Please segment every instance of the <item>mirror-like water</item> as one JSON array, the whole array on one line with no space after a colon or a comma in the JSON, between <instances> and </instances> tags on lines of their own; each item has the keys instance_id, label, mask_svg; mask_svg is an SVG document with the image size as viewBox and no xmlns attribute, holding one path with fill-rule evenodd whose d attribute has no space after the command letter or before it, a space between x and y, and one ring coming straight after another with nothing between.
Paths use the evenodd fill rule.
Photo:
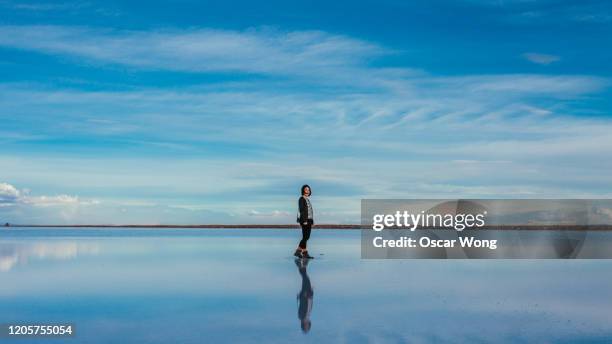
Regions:
<instances>
[{"instance_id":1,"label":"mirror-like water","mask_svg":"<svg viewBox=\"0 0 612 344\"><path fill-rule=\"evenodd\" d=\"M296 261L291 255L299 239L298 230L128 230L10 229L0 233L0 323L71 323L76 325L76 339L54 339L53 343L143 343L264 342L279 343L302 342L371 342L382 343L413 342L608 342L612 337L610 314L612 307L612 260L360 260L360 231L315 230L309 243L311 253L317 258L307 264ZM27 343L50 342L46 339L30 339Z\"/></svg>"}]
</instances>

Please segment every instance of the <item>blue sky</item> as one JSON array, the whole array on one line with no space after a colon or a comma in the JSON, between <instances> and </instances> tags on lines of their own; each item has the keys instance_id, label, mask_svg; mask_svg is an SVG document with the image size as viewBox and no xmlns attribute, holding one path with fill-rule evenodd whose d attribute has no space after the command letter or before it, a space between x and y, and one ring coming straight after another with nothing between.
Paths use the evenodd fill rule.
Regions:
<instances>
[{"instance_id":1,"label":"blue sky","mask_svg":"<svg viewBox=\"0 0 612 344\"><path fill-rule=\"evenodd\" d=\"M289 223L294 220L297 192L303 183L311 183L319 222L358 222L360 198L600 198L612 195L611 70L612 5L604 1L440 1L236 2L218 1L96 2L30 2L0 0L0 221L23 223Z\"/></svg>"}]
</instances>

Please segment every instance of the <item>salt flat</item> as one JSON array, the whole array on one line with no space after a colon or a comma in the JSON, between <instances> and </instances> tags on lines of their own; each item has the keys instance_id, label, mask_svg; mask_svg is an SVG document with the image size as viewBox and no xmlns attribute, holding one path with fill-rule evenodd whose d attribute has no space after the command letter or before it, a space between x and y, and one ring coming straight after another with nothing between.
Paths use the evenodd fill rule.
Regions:
<instances>
[{"instance_id":1,"label":"salt flat","mask_svg":"<svg viewBox=\"0 0 612 344\"><path fill-rule=\"evenodd\" d=\"M215 342L247 343L328 342L370 342L385 343L408 342L602 342L612 338L612 324L608 319L612 306L612 260L360 260L360 232L351 230L315 230L309 243L311 252L316 258L307 265L303 276L291 255L299 237L298 230L270 229L177 229L173 230L119 229L25 229L6 230L0 236L0 323L66 322L75 324L77 339L54 339L53 343L192 343ZM305 275L312 285L311 329L305 334L301 329L298 310ZM28 340L28 343L48 343L50 339Z\"/></svg>"}]
</instances>

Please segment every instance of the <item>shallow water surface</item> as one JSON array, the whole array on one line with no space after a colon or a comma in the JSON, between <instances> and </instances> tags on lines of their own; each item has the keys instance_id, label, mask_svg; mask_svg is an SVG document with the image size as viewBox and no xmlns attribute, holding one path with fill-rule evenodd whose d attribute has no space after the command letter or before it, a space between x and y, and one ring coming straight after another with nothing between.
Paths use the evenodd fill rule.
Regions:
<instances>
[{"instance_id":1,"label":"shallow water surface","mask_svg":"<svg viewBox=\"0 0 612 344\"><path fill-rule=\"evenodd\" d=\"M299 239L299 230L223 229L216 230L172 229L50 229L13 229L0 231L0 323L72 323L76 326L75 339L0 339L0 341L39 343L143 343L264 342L277 343L300 342L371 342L382 343L417 342L610 342L612 338L610 315L612 304L612 260L360 260L360 232L348 230L315 230L309 243L311 253L317 258L305 265L295 261L291 255Z\"/></svg>"}]
</instances>

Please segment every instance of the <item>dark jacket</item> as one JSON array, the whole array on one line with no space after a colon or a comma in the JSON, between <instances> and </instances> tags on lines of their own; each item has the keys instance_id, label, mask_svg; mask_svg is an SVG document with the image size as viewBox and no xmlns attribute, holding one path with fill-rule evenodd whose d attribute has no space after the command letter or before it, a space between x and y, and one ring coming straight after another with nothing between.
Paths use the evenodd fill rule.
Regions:
<instances>
[{"instance_id":1,"label":"dark jacket","mask_svg":"<svg viewBox=\"0 0 612 344\"><path fill-rule=\"evenodd\" d=\"M298 201L299 207L299 214L297 218L297 222L301 224L308 222L312 225L314 223L313 219L308 220L308 209L307 202L304 196L301 196Z\"/></svg>"}]
</instances>

